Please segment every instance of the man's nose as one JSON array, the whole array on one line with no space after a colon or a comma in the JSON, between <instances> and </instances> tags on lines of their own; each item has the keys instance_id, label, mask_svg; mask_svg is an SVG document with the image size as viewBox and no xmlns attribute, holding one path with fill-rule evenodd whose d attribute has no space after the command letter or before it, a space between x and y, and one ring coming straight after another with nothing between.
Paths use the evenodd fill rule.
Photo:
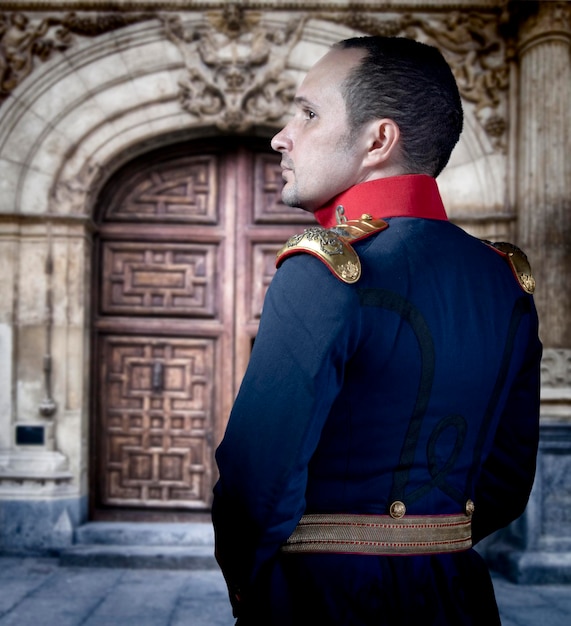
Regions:
<instances>
[{"instance_id":1,"label":"man's nose","mask_svg":"<svg viewBox=\"0 0 571 626\"><path fill-rule=\"evenodd\" d=\"M288 151L291 147L291 140L287 132L287 125L283 129L274 136L271 141L271 145L272 149L278 152Z\"/></svg>"}]
</instances>

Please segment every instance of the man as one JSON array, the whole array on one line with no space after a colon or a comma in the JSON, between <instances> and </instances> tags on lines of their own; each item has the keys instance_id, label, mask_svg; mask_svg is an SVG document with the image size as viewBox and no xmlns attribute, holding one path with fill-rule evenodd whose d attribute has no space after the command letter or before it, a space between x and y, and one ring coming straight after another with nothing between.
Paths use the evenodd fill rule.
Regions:
<instances>
[{"instance_id":1,"label":"man","mask_svg":"<svg viewBox=\"0 0 571 626\"><path fill-rule=\"evenodd\" d=\"M522 514L534 477L538 437L538 384L541 347L532 295L533 281L525 256L514 246L479 241L449 222L434 179L446 164L462 129L461 101L452 73L437 49L407 39L374 37L347 40L334 46L309 72L295 96L296 115L271 142L282 155L284 203L312 211L320 224L291 239L278 256L278 269L267 293L255 347L216 459L220 472L213 505L217 557L227 582L234 611L240 625L490 625L500 623L493 589L485 563L470 546Z\"/></svg>"}]
</instances>

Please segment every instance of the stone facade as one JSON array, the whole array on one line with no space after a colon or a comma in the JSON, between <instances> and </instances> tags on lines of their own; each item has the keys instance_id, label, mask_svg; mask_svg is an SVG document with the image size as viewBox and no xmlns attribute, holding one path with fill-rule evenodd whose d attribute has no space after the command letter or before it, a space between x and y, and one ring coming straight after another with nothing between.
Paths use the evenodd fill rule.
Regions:
<instances>
[{"instance_id":1,"label":"stone facade","mask_svg":"<svg viewBox=\"0 0 571 626\"><path fill-rule=\"evenodd\" d=\"M536 486L526 515L486 547L491 559L517 580L571 580L571 486L566 469L571 461L571 231L571 167L568 155L571 142L571 6L565 2L509 2L502 0L301 1L197 2L178 0L119 2L4 1L0 15L0 320L0 550L30 552L57 550L73 542L74 529L89 518L91 389L90 332L90 287L93 278L92 255L93 211L102 188L115 171L139 155L180 138L236 136L269 138L287 119L293 92L302 75L336 40L359 34L405 35L439 46L453 68L465 103L465 132L439 182L451 219L480 238L512 241L528 252L538 285L537 300L545 349L542 385L542 438Z\"/></svg>"}]
</instances>

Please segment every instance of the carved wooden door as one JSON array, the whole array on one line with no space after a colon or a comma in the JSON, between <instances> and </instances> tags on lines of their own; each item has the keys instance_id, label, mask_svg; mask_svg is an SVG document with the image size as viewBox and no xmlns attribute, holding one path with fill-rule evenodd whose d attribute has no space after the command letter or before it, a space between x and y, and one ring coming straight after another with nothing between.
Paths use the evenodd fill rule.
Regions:
<instances>
[{"instance_id":1,"label":"carved wooden door","mask_svg":"<svg viewBox=\"0 0 571 626\"><path fill-rule=\"evenodd\" d=\"M241 144L226 138L204 144L187 144L141 157L122 169L107 186L99 200L99 227L95 238L94 345L92 514L95 519L119 519L138 516L144 519L176 519L191 511L206 511L210 508L212 487L216 478L213 452L223 433L232 402L245 369L256 330L266 288L274 272L275 253L290 234L314 218L280 204L281 176L278 156L268 149L268 142Z\"/></svg>"}]
</instances>

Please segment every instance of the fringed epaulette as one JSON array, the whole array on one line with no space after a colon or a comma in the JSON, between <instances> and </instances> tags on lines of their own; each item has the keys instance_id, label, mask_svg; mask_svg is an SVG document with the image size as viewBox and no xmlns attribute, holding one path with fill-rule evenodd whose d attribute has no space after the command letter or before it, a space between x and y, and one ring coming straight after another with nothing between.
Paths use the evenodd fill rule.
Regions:
<instances>
[{"instance_id":1,"label":"fringed epaulette","mask_svg":"<svg viewBox=\"0 0 571 626\"><path fill-rule=\"evenodd\" d=\"M536 286L535 280L532 274L531 267L527 257L521 249L511 243L503 242L492 242L483 240L486 244L490 246L498 252L506 259L510 266L514 275L517 279L520 285L525 292L529 294L533 294Z\"/></svg>"},{"instance_id":2,"label":"fringed epaulette","mask_svg":"<svg viewBox=\"0 0 571 626\"><path fill-rule=\"evenodd\" d=\"M324 262L334 275L344 282L350 284L357 282L361 275L361 265L360 260L352 245L357 241L388 228L388 223L382 220L375 220L370 216L365 214L358 220L350 220L328 229L318 226L307 228L303 233L292 236L277 253L276 266L279 267L285 258L298 253L309 253Z\"/></svg>"}]
</instances>

